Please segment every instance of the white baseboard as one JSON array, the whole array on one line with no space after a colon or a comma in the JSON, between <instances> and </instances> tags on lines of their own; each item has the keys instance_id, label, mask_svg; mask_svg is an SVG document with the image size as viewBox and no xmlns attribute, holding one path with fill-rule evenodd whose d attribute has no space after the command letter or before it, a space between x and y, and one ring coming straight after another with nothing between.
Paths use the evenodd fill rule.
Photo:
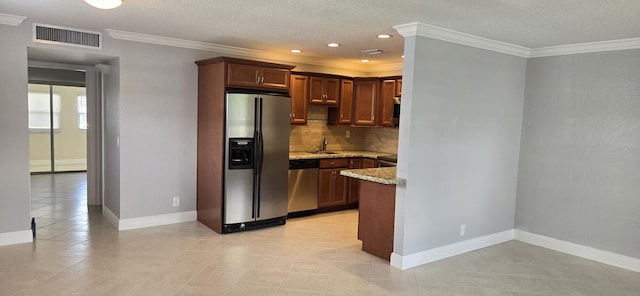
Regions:
<instances>
[{"instance_id":1,"label":"white baseboard","mask_svg":"<svg viewBox=\"0 0 640 296\"><path fill-rule=\"evenodd\" d=\"M119 228L119 217L118 217L109 209L108 209L106 205L103 205L102 208L102 213L109 222L117 229Z\"/></svg>"},{"instance_id":2,"label":"white baseboard","mask_svg":"<svg viewBox=\"0 0 640 296\"><path fill-rule=\"evenodd\" d=\"M135 218L127 219L120 219L118 229L122 231L123 230L127 230L143 228L157 226L180 223L193 221L197 220L197 211L189 211L187 212L183 212L168 214Z\"/></svg>"},{"instance_id":3,"label":"white baseboard","mask_svg":"<svg viewBox=\"0 0 640 296\"><path fill-rule=\"evenodd\" d=\"M530 244L561 252L606 264L634 271L640 272L640 259L625 256L618 254L589 247L540 235L535 234L520 230L515 230L515 235L514 239Z\"/></svg>"},{"instance_id":4,"label":"white baseboard","mask_svg":"<svg viewBox=\"0 0 640 296\"><path fill-rule=\"evenodd\" d=\"M391 265L399 269L403 270L421 265L443 259L465 253L483 248L508 241L513 240L514 236L514 229L505 231L473 239L452 244L412 254L404 256L399 255L395 253L391 253Z\"/></svg>"},{"instance_id":5,"label":"white baseboard","mask_svg":"<svg viewBox=\"0 0 640 296\"><path fill-rule=\"evenodd\" d=\"M197 220L197 211L191 211L168 214L126 219L121 219L119 218L105 206L102 206L103 214L111 224L113 224L119 231L128 230L151 227L172 224L195 221Z\"/></svg>"},{"instance_id":6,"label":"white baseboard","mask_svg":"<svg viewBox=\"0 0 640 296\"><path fill-rule=\"evenodd\" d=\"M16 244L29 243L33 242L33 232L30 230L25 230L21 231L0 233L0 246L11 245Z\"/></svg>"}]
</instances>

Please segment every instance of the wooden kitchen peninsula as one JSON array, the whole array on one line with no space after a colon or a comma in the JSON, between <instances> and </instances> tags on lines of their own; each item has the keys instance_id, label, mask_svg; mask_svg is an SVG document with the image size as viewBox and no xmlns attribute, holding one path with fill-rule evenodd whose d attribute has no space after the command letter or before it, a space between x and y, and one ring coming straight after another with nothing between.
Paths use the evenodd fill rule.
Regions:
<instances>
[{"instance_id":1,"label":"wooden kitchen peninsula","mask_svg":"<svg viewBox=\"0 0 640 296\"><path fill-rule=\"evenodd\" d=\"M360 183L359 196L359 206L358 239L362 241L362 250L388 261L393 250L395 207L395 196L396 184L403 184L405 181L396 177L396 167L389 167L387 168L376 168L368 169L342 170L339 174L353 178Z\"/></svg>"}]
</instances>

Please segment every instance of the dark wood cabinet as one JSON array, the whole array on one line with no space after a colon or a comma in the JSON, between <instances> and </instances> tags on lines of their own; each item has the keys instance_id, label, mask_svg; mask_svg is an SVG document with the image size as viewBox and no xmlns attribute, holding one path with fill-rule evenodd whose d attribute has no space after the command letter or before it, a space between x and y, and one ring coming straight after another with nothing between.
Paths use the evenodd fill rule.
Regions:
<instances>
[{"instance_id":1,"label":"dark wood cabinet","mask_svg":"<svg viewBox=\"0 0 640 296\"><path fill-rule=\"evenodd\" d=\"M310 87L309 98L309 103L323 105L338 106L339 99L340 93L340 79L336 78L310 76L309 89Z\"/></svg>"},{"instance_id":2,"label":"dark wood cabinet","mask_svg":"<svg viewBox=\"0 0 640 296\"><path fill-rule=\"evenodd\" d=\"M354 110L353 115L353 125L370 126L376 126L376 116L378 113L378 95L380 82L378 78L373 79L367 78L358 78L354 80L354 85L355 92L353 106Z\"/></svg>"},{"instance_id":3,"label":"dark wood cabinet","mask_svg":"<svg viewBox=\"0 0 640 296\"><path fill-rule=\"evenodd\" d=\"M386 260L390 260L391 253L393 252L395 212L395 197L396 185L388 185L362 180L357 180L360 184L359 218L358 223L358 239L362 241L362 250Z\"/></svg>"},{"instance_id":4,"label":"dark wood cabinet","mask_svg":"<svg viewBox=\"0 0 640 296\"><path fill-rule=\"evenodd\" d=\"M263 89L289 92L290 74L290 69L285 69L274 67L261 66L250 63L245 64L237 63L227 63L227 86L232 87L256 89Z\"/></svg>"},{"instance_id":5,"label":"dark wood cabinet","mask_svg":"<svg viewBox=\"0 0 640 296\"><path fill-rule=\"evenodd\" d=\"M353 204L358 203L359 186L359 183L357 179L349 178L347 179L348 189L348 196L347 201L349 204ZM362 159L358 158L351 158L349 161L349 169L358 169L362 168Z\"/></svg>"},{"instance_id":6,"label":"dark wood cabinet","mask_svg":"<svg viewBox=\"0 0 640 296\"><path fill-rule=\"evenodd\" d=\"M347 195L348 193L347 178L340 175L340 170L348 168L348 163L347 159L320 159L318 203L318 207L321 208L343 205L347 205Z\"/></svg>"},{"instance_id":7,"label":"dark wood cabinet","mask_svg":"<svg viewBox=\"0 0 640 296\"><path fill-rule=\"evenodd\" d=\"M359 186L360 182L356 179L352 178L347 178L348 192L348 204L353 204L358 203L359 199L358 199L360 187ZM349 161L349 169L356 169L373 168L377 167L376 159L366 158L351 158Z\"/></svg>"},{"instance_id":8,"label":"dark wood cabinet","mask_svg":"<svg viewBox=\"0 0 640 296\"><path fill-rule=\"evenodd\" d=\"M378 167L377 161L376 159L368 158L363 158L362 161L362 168L374 168Z\"/></svg>"},{"instance_id":9,"label":"dark wood cabinet","mask_svg":"<svg viewBox=\"0 0 640 296\"><path fill-rule=\"evenodd\" d=\"M386 79L382 81L380 86L379 107L379 119L378 126L389 126L393 128L394 124L392 120L393 116L394 99L396 92L396 85L397 83L395 79Z\"/></svg>"},{"instance_id":10,"label":"dark wood cabinet","mask_svg":"<svg viewBox=\"0 0 640 296\"><path fill-rule=\"evenodd\" d=\"M401 78L396 80L395 91L395 96L397 97L401 97L402 91L402 80Z\"/></svg>"},{"instance_id":11,"label":"dark wood cabinet","mask_svg":"<svg viewBox=\"0 0 640 296\"><path fill-rule=\"evenodd\" d=\"M197 220L217 232L222 234L223 214L223 182L225 163L225 139L224 135L225 127L225 96L227 88L261 90L267 89L281 93L289 93L289 72L292 66L222 57L195 61L198 66L198 92L197 149ZM256 75L262 75L261 84L255 79Z\"/></svg>"},{"instance_id":12,"label":"dark wood cabinet","mask_svg":"<svg viewBox=\"0 0 640 296\"><path fill-rule=\"evenodd\" d=\"M304 75L291 75L290 90L291 102L291 106L290 123L295 124L307 124L307 98L309 94L309 77Z\"/></svg>"},{"instance_id":13,"label":"dark wood cabinet","mask_svg":"<svg viewBox=\"0 0 640 296\"><path fill-rule=\"evenodd\" d=\"M328 124L333 125L348 125L352 124L353 112L353 104L354 84L353 80L349 79L341 79L339 107L337 108L329 108L328 113Z\"/></svg>"}]
</instances>

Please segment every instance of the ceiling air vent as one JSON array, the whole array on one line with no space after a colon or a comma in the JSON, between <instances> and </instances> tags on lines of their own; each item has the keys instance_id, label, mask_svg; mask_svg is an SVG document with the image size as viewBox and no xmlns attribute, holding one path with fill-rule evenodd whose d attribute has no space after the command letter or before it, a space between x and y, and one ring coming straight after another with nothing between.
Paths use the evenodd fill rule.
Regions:
<instances>
[{"instance_id":1,"label":"ceiling air vent","mask_svg":"<svg viewBox=\"0 0 640 296\"><path fill-rule=\"evenodd\" d=\"M101 33L57 26L33 23L33 42L57 45L59 45L97 49L102 49Z\"/></svg>"}]
</instances>

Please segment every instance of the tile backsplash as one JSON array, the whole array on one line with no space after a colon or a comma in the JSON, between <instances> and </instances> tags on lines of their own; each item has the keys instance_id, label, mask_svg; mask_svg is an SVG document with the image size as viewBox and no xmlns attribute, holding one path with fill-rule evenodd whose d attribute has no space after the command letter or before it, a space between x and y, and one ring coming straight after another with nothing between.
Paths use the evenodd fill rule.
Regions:
<instances>
[{"instance_id":1,"label":"tile backsplash","mask_svg":"<svg viewBox=\"0 0 640 296\"><path fill-rule=\"evenodd\" d=\"M327 126L327 107L317 106L309 106L308 111L308 118L307 125L291 125L290 142L290 151L311 151L320 149L323 137L327 138L327 150L369 150L393 153L397 153L397 142L398 130L391 128L377 128L342 126ZM348 139L347 132L350 134Z\"/></svg>"}]
</instances>

